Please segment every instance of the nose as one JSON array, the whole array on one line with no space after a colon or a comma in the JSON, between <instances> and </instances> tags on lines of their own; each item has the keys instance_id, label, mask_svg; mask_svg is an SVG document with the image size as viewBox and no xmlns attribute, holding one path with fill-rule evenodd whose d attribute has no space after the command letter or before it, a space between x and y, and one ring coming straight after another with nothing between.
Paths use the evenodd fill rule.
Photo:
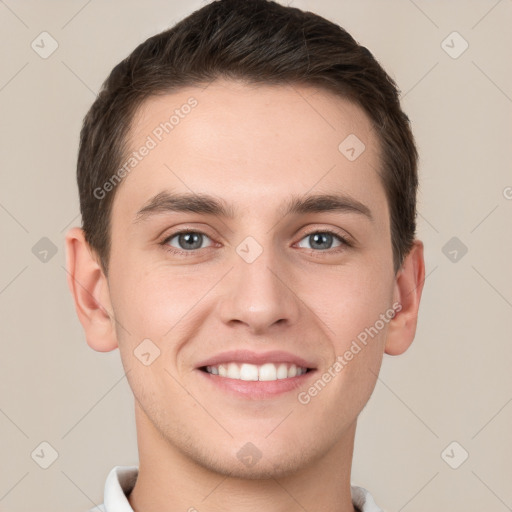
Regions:
<instances>
[{"instance_id":1,"label":"nose","mask_svg":"<svg viewBox=\"0 0 512 512\"><path fill-rule=\"evenodd\" d=\"M294 291L292 274L288 265L279 263L270 250L264 250L256 260L250 263L235 255L234 262L234 267L223 282L222 298L219 303L219 313L223 324L231 326L244 325L251 334L264 334L280 325L293 325L298 321L301 301Z\"/></svg>"}]
</instances>

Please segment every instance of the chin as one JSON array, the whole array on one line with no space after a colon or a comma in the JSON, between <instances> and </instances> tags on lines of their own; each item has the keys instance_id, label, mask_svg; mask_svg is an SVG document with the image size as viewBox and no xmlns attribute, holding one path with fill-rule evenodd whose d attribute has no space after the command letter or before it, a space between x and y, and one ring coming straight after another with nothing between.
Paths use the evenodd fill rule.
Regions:
<instances>
[{"instance_id":1,"label":"chin","mask_svg":"<svg viewBox=\"0 0 512 512\"><path fill-rule=\"evenodd\" d=\"M212 465L206 466L209 470L232 478L250 480L266 480L286 477L296 473L302 468L302 464L297 461L287 460L283 460L283 457L279 456L280 461L276 462L271 460L264 460L262 459L250 467L246 466L237 460L233 464L233 459L225 460L218 460Z\"/></svg>"},{"instance_id":2,"label":"chin","mask_svg":"<svg viewBox=\"0 0 512 512\"><path fill-rule=\"evenodd\" d=\"M260 451L256 446L249 442L238 448L217 446L218 453L206 447L201 452L201 448L196 446L194 452L188 455L199 465L210 471L233 478L249 480L265 480L290 476L302 470L316 459L315 453L308 453L303 450L293 450L285 446L280 449L276 446L264 448Z\"/></svg>"}]
</instances>

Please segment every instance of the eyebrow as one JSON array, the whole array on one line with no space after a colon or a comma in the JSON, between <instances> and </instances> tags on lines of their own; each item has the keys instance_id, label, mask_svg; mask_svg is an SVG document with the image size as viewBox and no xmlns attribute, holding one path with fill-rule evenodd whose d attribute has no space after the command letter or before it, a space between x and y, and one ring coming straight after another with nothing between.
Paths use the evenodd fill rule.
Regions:
<instances>
[{"instance_id":1,"label":"eyebrow","mask_svg":"<svg viewBox=\"0 0 512 512\"><path fill-rule=\"evenodd\" d=\"M160 213L173 212L187 212L210 215L231 219L235 218L235 208L222 199L208 194L180 193L174 193L163 191L153 197L136 213L134 223L140 222ZM292 214L300 215L311 213L331 212L356 213L365 216L371 221L373 221L372 213L368 207L356 199L346 194L316 194L303 196L292 195L282 210L283 217Z\"/></svg>"}]
</instances>

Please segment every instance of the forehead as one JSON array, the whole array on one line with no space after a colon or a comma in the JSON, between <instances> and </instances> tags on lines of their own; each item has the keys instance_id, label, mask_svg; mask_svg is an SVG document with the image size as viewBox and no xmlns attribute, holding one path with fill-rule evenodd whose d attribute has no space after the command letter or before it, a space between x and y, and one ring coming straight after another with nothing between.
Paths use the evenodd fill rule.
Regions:
<instances>
[{"instance_id":1,"label":"forehead","mask_svg":"<svg viewBox=\"0 0 512 512\"><path fill-rule=\"evenodd\" d=\"M140 207L152 197L165 190L216 195L235 205L238 213L258 205L266 210L279 206L281 199L311 193L344 193L371 204L378 209L386 208L384 193L379 176L379 145L368 118L360 107L331 93L310 87L288 86L251 85L230 81L216 81L205 88L193 87L147 99L134 117L128 139L129 154L124 161L126 174L115 195L114 210L124 218L133 218Z\"/></svg>"}]
</instances>

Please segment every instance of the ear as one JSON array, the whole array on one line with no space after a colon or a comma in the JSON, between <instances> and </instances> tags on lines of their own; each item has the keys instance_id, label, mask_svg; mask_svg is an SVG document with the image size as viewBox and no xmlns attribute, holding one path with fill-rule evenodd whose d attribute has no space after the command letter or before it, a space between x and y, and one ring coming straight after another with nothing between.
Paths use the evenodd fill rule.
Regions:
<instances>
[{"instance_id":1,"label":"ear","mask_svg":"<svg viewBox=\"0 0 512 512\"><path fill-rule=\"evenodd\" d=\"M385 346L385 353L392 355L397 355L401 354L407 350L411 344L414 338L416 330L419 306L425 278L425 268L423 250L423 244L420 240L415 240L412 248L404 260L403 265L397 273L394 292L394 304L398 303L401 307L397 307L395 315L388 325L388 334Z\"/></svg>"},{"instance_id":2,"label":"ear","mask_svg":"<svg viewBox=\"0 0 512 512\"><path fill-rule=\"evenodd\" d=\"M118 346L107 278L102 269L95 254L87 243L82 229L75 227L70 229L66 235L67 280L75 305L76 312L84 330L88 345L96 351L105 352L113 350Z\"/></svg>"}]
</instances>

